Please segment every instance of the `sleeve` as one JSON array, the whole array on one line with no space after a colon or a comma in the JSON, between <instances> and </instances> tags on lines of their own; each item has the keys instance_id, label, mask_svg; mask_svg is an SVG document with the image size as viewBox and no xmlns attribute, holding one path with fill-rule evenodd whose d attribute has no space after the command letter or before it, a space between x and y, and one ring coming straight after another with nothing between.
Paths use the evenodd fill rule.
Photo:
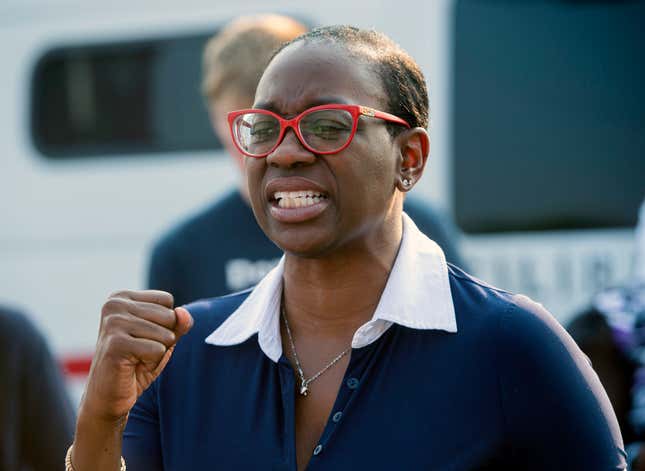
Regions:
<instances>
[{"instance_id":1,"label":"sleeve","mask_svg":"<svg viewBox=\"0 0 645 471\"><path fill-rule=\"evenodd\" d=\"M162 457L160 439L159 416L156 395L156 380L139 398L130 412L123 436L122 452L128 471L163 471Z\"/></svg>"},{"instance_id":2,"label":"sleeve","mask_svg":"<svg viewBox=\"0 0 645 471\"><path fill-rule=\"evenodd\" d=\"M440 246L444 253L447 261L461 268L467 268L457 247L458 234L450 218L434 209L431 205L415 197L410 196L406 198L404 205L404 210L413 220L421 232L434 241Z\"/></svg>"},{"instance_id":3,"label":"sleeve","mask_svg":"<svg viewBox=\"0 0 645 471\"><path fill-rule=\"evenodd\" d=\"M588 360L568 334L543 307L522 296L516 296L516 301L500 319L499 338L494 340L497 344L499 384L509 455L517 468L528 470L561 469L582 469L589 471L626 470L626 456L618 424L607 395Z\"/></svg>"},{"instance_id":4,"label":"sleeve","mask_svg":"<svg viewBox=\"0 0 645 471\"><path fill-rule=\"evenodd\" d=\"M22 434L21 445L24 462L29 463L34 471L62 469L66 450L72 442L74 433L75 415L62 378L61 372L51 353L44 337L27 319L21 316L23 325L14 332L16 340L22 343L22 359L21 397Z\"/></svg>"}]
</instances>

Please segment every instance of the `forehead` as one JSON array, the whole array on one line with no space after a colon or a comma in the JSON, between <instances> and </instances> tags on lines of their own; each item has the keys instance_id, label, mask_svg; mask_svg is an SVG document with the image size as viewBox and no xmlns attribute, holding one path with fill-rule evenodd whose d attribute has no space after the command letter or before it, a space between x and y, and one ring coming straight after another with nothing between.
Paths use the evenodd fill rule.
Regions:
<instances>
[{"instance_id":1,"label":"forehead","mask_svg":"<svg viewBox=\"0 0 645 471\"><path fill-rule=\"evenodd\" d=\"M365 62L338 45L328 42L315 42L307 43L301 41L290 46L279 53L268 66L259 82L256 94L255 106L272 110L285 116L294 115L311 106L332 102L364 105L383 109L385 100L385 92L381 81L376 71Z\"/></svg>"}]
</instances>

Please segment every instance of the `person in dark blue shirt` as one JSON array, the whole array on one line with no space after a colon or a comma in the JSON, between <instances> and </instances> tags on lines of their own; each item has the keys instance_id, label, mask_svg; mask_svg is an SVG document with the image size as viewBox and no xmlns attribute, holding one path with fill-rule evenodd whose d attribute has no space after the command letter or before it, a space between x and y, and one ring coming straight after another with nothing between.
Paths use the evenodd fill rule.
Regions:
<instances>
[{"instance_id":1,"label":"person in dark blue shirt","mask_svg":"<svg viewBox=\"0 0 645 471\"><path fill-rule=\"evenodd\" d=\"M623 470L620 436L609 401L587 359L551 315L531 300L493 288L446 264L440 251L406 218L401 246L387 285L372 319L352 337L352 354L320 437L309 451L309 469L555 470ZM283 262L254 290L188 305L196 324L177 346L173 358L160 377L141 397L131 413L125 433L123 453L130 469L296 469L296 439L297 400L292 392L301 386L289 361L290 351L281 352L277 326L278 312L270 309L279 303L284 266ZM409 302L409 310L397 304L403 295ZM318 393L315 381L310 384L312 397Z\"/></svg>"},{"instance_id":2,"label":"person in dark blue shirt","mask_svg":"<svg viewBox=\"0 0 645 471\"><path fill-rule=\"evenodd\" d=\"M173 293L176 304L183 304L199 299L223 295L253 286L277 263L283 251L269 240L257 225L248 201L248 194L244 182L239 182L236 188L171 229L156 242L150 258L147 287ZM294 38L305 31L306 27L287 17L272 15L236 19L208 42L204 52L203 91L215 131L230 156L239 164L238 168L243 172L242 155L231 142L226 113L235 109L247 108L252 105L256 87L262 71L275 49L283 42ZM463 267L464 263L457 250L457 235L450 219L423 200L414 196L406 198L404 209L422 231L440 245L449 261Z\"/></svg>"},{"instance_id":3,"label":"person in dark blue shirt","mask_svg":"<svg viewBox=\"0 0 645 471\"><path fill-rule=\"evenodd\" d=\"M249 199L257 221L267 236L285 252L279 263L252 289L175 308L171 293L153 290L116 292L103 306L97 350L79 414L76 439L68 454L68 465L77 471L115 471L126 462L129 470L225 469L340 470L360 469L497 470L626 470L622 438L608 398L585 356L551 315L531 300L486 285L446 262L442 249L423 234L403 211L404 196L422 176L429 150L427 89L419 66L399 46L380 33L344 26L317 28L280 48L268 65L258 85L254 107L228 114L234 144L245 154Z\"/></svg>"}]
</instances>

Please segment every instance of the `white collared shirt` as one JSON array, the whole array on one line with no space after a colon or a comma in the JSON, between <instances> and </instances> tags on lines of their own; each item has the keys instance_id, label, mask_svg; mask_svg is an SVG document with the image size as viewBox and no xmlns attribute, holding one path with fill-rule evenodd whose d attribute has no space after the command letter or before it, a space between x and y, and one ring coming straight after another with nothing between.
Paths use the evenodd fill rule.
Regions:
<instances>
[{"instance_id":1,"label":"white collared shirt","mask_svg":"<svg viewBox=\"0 0 645 471\"><path fill-rule=\"evenodd\" d=\"M357 329L352 339L352 348L364 347L377 340L394 323L410 328L428 330L433 329L456 333L457 328L445 257L439 246L419 231L412 220L403 212L403 234L399 251L372 319ZM240 344L257 333L261 350L276 363L282 354L280 327L280 307L285 259L283 255L278 265L263 278L239 307L215 330L204 340L209 344L223 346Z\"/></svg>"}]
</instances>

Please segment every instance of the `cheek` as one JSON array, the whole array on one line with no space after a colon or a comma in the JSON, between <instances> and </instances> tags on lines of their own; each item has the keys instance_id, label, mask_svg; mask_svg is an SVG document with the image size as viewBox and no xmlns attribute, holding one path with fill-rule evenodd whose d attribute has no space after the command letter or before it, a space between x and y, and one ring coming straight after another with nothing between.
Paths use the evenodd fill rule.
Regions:
<instances>
[{"instance_id":1,"label":"cheek","mask_svg":"<svg viewBox=\"0 0 645 471\"><path fill-rule=\"evenodd\" d=\"M338 187L339 195L337 202L338 218L344 232L351 237L363 232L367 227L371 227L374 222L381 220L391 206L391 200L393 192L388 189L392 186L390 179L391 171L386 163L383 155L378 153L372 148L365 147L350 154L344 155L345 159L333 168Z\"/></svg>"},{"instance_id":2,"label":"cheek","mask_svg":"<svg viewBox=\"0 0 645 471\"><path fill-rule=\"evenodd\" d=\"M365 204L376 203L381 203L391 197L393 190L396 165L391 155L387 155L384 151L383 143L377 141L370 145L364 145L357 149L346 162L346 172L349 181L345 182L345 186L355 195L360 196L360 200Z\"/></svg>"},{"instance_id":3,"label":"cheek","mask_svg":"<svg viewBox=\"0 0 645 471\"><path fill-rule=\"evenodd\" d=\"M245 157L240 160L241 165L243 166L246 177L250 199L252 204L255 208L259 209L259 205L264 199L264 192L262 184L265 166L265 163L263 159L254 159L249 157Z\"/></svg>"}]
</instances>

